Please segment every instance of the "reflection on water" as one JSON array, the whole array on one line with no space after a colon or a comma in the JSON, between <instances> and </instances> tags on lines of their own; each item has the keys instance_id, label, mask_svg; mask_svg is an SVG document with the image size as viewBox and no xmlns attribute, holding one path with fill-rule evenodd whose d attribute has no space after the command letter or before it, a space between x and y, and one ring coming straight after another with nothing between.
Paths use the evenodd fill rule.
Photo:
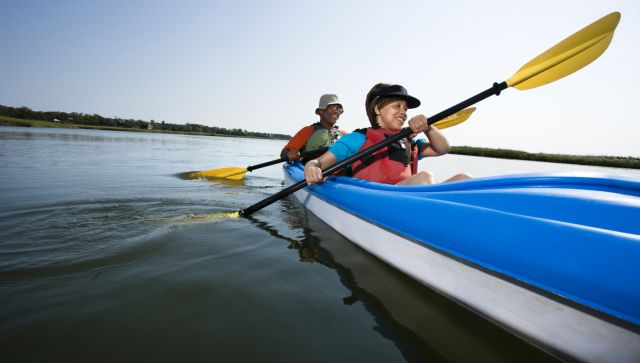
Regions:
<instances>
[{"instance_id":1,"label":"reflection on water","mask_svg":"<svg viewBox=\"0 0 640 363\"><path fill-rule=\"evenodd\" d=\"M301 230L302 236L298 238L284 236L275 227L255 216L247 217L255 226L272 236L287 242L287 248L297 251L300 263L316 263L335 271L340 282L351 294L342 297L342 303L347 306L359 303L373 316L377 325L373 329L386 339L393 342L408 362L493 361L556 362L554 358L487 321L470 311L400 273L336 233L332 229L302 207L292 198L287 198L280 203L283 219L291 229Z\"/></svg>"},{"instance_id":2,"label":"reflection on water","mask_svg":"<svg viewBox=\"0 0 640 363\"><path fill-rule=\"evenodd\" d=\"M278 231L267 223L252 216L246 217L256 226L271 235L288 242L287 248L297 251L301 263L316 263L336 271L341 283L352 293L342 298L342 303L349 306L359 301L372 316L378 325L372 328L385 338L393 342L400 350L405 359L409 362L422 362L427 361L442 362L447 361L439 353L431 348L428 343L422 340L409 329L397 323L387 309L375 296L359 286L353 274L349 268L338 263L331 252L322 246L321 239L314 234L313 230L306 226L298 213L292 213L296 210L288 199L281 204L289 208L284 209L287 222L293 228L302 228L304 237L298 240L280 235Z\"/></svg>"}]
</instances>

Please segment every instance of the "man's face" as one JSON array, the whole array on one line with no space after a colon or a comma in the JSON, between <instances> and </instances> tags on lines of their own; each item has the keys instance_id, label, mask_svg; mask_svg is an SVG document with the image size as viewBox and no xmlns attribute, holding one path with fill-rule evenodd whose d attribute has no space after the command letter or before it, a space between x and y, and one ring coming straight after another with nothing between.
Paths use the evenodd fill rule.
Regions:
<instances>
[{"instance_id":1,"label":"man's face","mask_svg":"<svg viewBox=\"0 0 640 363\"><path fill-rule=\"evenodd\" d=\"M331 104L333 105L328 105L325 109L319 110L319 114L322 121L332 124L332 125L336 123L340 116L344 112L342 106L338 104Z\"/></svg>"}]
</instances>

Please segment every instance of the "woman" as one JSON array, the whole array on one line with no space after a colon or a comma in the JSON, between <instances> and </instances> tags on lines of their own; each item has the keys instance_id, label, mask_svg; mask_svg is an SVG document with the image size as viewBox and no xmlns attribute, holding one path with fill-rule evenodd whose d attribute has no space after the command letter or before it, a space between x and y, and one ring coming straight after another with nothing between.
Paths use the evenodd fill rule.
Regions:
<instances>
[{"instance_id":1,"label":"woman","mask_svg":"<svg viewBox=\"0 0 640 363\"><path fill-rule=\"evenodd\" d=\"M380 83L374 86L367 95L365 103L368 118L372 126L344 136L325 153L317 159L310 160L305 166L304 173L307 183L311 185L322 180L322 170L330 167L354 154L382 141L387 137L399 133L407 117L407 109L419 107L420 101L407 93L403 86ZM390 184L406 185L419 184L435 184L435 178L433 174L427 171L417 172L417 161L423 157L439 156L448 153L450 149L448 141L440 131L427 123L427 119L423 114L411 118L408 124L413 132L412 138L423 131L428 139L401 140L352 164L353 176L361 179ZM444 182L472 178L468 173L458 173Z\"/></svg>"}]
</instances>

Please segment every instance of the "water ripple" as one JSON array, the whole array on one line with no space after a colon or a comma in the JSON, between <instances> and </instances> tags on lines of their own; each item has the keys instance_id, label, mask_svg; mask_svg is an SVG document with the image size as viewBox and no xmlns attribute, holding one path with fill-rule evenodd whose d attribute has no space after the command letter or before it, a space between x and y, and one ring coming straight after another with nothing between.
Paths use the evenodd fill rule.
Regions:
<instances>
[{"instance_id":1,"label":"water ripple","mask_svg":"<svg viewBox=\"0 0 640 363\"><path fill-rule=\"evenodd\" d=\"M102 266L131 261L139 261L154 254L162 246L148 245L151 241L157 240L157 236L166 233L175 226L177 221L194 222L210 220L216 213L212 213L211 201L195 202L193 200L136 198L132 199L110 199L84 200L37 206L17 211L1 213L0 218L0 269L4 277L16 277L24 275L43 275L78 272Z\"/></svg>"}]
</instances>

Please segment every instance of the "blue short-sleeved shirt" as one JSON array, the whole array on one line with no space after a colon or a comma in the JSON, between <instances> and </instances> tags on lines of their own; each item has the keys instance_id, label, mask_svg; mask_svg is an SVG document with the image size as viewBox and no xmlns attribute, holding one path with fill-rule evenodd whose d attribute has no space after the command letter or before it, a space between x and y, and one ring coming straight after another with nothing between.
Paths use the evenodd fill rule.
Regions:
<instances>
[{"instance_id":1,"label":"blue short-sleeved shirt","mask_svg":"<svg viewBox=\"0 0 640 363\"><path fill-rule=\"evenodd\" d=\"M332 153L336 158L338 162L347 158L357 153L364 143L366 139L365 135L359 132L353 132L348 134L341 137L335 144L330 147L328 151ZM412 141L417 144L419 151L422 146L427 140L423 138L414 138ZM419 154L419 161L422 157Z\"/></svg>"}]
</instances>

